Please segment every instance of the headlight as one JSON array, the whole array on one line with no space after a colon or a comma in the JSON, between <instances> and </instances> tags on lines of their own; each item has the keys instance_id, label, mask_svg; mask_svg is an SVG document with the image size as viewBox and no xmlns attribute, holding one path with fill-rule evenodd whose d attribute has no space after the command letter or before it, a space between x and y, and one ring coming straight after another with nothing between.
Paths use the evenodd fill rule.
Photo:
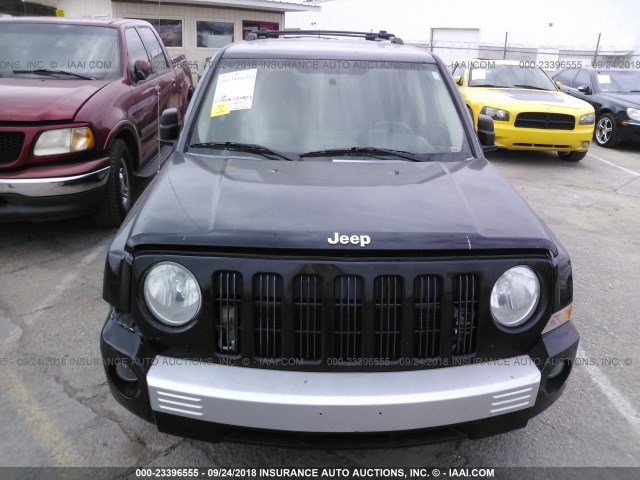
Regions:
<instances>
[{"instance_id":1,"label":"headlight","mask_svg":"<svg viewBox=\"0 0 640 480\"><path fill-rule=\"evenodd\" d=\"M197 314L201 305L201 292L197 281L191 272L183 266L173 262L161 262L152 267L146 276L144 283L144 297L147 307L158 320L170 326L181 326L193 319Z\"/></svg>"},{"instance_id":2,"label":"headlight","mask_svg":"<svg viewBox=\"0 0 640 480\"><path fill-rule=\"evenodd\" d=\"M593 113L592 113L580 116L579 120L579 124L582 125L589 125L594 124L595 120L595 114Z\"/></svg>"},{"instance_id":3,"label":"headlight","mask_svg":"<svg viewBox=\"0 0 640 480\"><path fill-rule=\"evenodd\" d=\"M509 121L510 116L509 112L504 110L491 107L486 107L486 106L481 109L480 113L485 114L489 116L495 120L504 121Z\"/></svg>"},{"instance_id":4,"label":"headlight","mask_svg":"<svg viewBox=\"0 0 640 480\"><path fill-rule=\"evenodd\" d=\"M540 285L537 276L532 269L526 266L516 266L506 271L496 282L492 290L490 301L492 314L495 320L504 326L511 327L519 326L529 319L537 306L540 295Z\"/></svg>"},{"instance_id":5,"label":"headlight","mask_svg":"<svg viewBox=\"0 0 640 480\"><path fill-rule=\"evenodd\" d=\"M640 121L640 109L634 108L627 108L627 114L629 117L630 118L634 120Z\"/></svg>"},{"instance_id":6,"label":"headlight","mask_svg":"<svg viewBox=\"0 0 640 480\"><path fill-rule=\"evenodd\" d=\"M40 134L33 151L34 156L43 156L77 152L90 149L95 145L94 137L90 128L86 127L80 127L76 128L70 128L51 130L46 131Z\"/></svg>"}]
</instances>

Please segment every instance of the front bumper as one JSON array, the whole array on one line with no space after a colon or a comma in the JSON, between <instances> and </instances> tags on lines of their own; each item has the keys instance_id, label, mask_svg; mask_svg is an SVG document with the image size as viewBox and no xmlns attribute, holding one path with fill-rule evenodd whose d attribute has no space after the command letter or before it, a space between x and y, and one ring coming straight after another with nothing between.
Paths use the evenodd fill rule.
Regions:
<instances>
[{"instance_id":1,"label":"front bumper","mask_svg":"<svg viewBox=\"0 0 640 480\"><path fill-rule=\"evenodd\" d=\"M533 407L540 382L540 372L528 356L507 359L491 364L485 363L437 369L396 372L312 372L286 371L208 364L158 356L146 376L152 410L199 420L242 427L295 432L327 432L338 433L394 431L428 428L476 420Z\"/></svg>"},{"instance_id":2,"label":"front bumper","mask_svg":"<svg viewBox=\"0 0 640 480\"><path fill-rule=\"evenodd\" d=\"M513 150L554 151L587 151L593 136L594 125L579 126L572 130L550 130L515 127L513 124L505 124L495 120L494 124L496 137L495 142L497 147ZM587 146L582 146L585 141Z\"/></svg>"},{"instance_id":3,"label":"front bumper","mask_svg":"<svg viewBox=\"0 0 640 480\"><path fill-rule=\"evenodd\" d=\"M369 435L392 434L394 442L400 444L399 438L410 436L417 444L443 438L443 432L476 438L524 427L528 419L551 405L562 393L576 353L579 335L570 322L544 335L529 354L496 361L445 368L395 372L308 372L261 369L206 363L155 355L134 330L120 324L113 313L103 328L101 348L110 388L116 400L138 415L156 424L162 432L206 440L233 439L241 431L243 441L254 441L262 435L262 441L284 443L282 435L294 438L352 434ZM114 365L119 362L131 365L138 381L126 385L115 374ZM549 374L558 363L565 363L562 373L550 379ZM268 434L278 434L278 441L270 440Z\"/></svg>"},{"instance_id":4,"label":"front bumper","mask_svg":"<svg viewBox=\"0 0 640 480\"><path fill-rule=\"evenodd\" d=\"M0 220L51 220L79 215L93 211L101 200L108 180L110 167L106 166L90 172L70 176L39 178L0 178Z\"/></svg>"}]
</instances>

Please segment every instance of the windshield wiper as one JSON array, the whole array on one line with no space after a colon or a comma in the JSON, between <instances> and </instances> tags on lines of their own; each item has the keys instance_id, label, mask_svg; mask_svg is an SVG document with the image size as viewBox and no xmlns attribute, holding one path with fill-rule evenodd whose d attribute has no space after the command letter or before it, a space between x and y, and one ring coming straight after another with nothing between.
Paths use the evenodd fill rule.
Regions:
<instances>
[{"instance_id":1,"label":"windshield wiper","mask_svg":"<svg viewBox=\"0 0 640 480\"><path fill-rule=\"evenodd\" d=\"M39 69L34 69L32 70L13 70L13 74L25 74L48 75L65 75L87 80L94 80L94 78L78 74L71 72L61 70Z\"/></svg>"},{"instance_id":2,"label":"windshield wiper","mask_svg":"<svg viewBox=\"0 0 640 480\"><path fill-rule=\"evenodd\" d=\"M530 85L522 84L515 84L514 87L522 88L527 89L539 90L544 91L551 91L551 90L543 88Z\"/></svg>"},{"instance_id":3,"label":"windshield wiper","mask_svg":"<svg viewBox=\"0 0 640 480\"><path fill-rule=\"evenodd\" d=\"M486 84L481 84L479 85L471 84L470 87L487 88L512 88L509 86L504 85Z\"/></svg>"},{"instance_id":4,"label":"windshield wiper","mask_svg":"<svg viewBox=\"0 0 640 480\"><path fill-rule=\"evenodd\" d=\"M295 161L295 159L284 154L260 145L234 142L204 142L202 143L196 143L188 145L189 148L202 148L221 149L244 152L251 153L257 153L266 156L278 157L288 161Z\"/></svg>"},{"instance_id":5,"label":"windshield wiper","mask_svg":"<svg viewBox=\"0 0 640 480\"><path fill-rule=\"evenodd\" d=\"M400 150L384 149L373 147L351 147L347 148L340 148L323 150L307 152L300 155L300 158L339 155L364 155L371 156L378 155L393 156L416 162L429 161L427 157L409 152Z\"/></svg>"}]
</instances>

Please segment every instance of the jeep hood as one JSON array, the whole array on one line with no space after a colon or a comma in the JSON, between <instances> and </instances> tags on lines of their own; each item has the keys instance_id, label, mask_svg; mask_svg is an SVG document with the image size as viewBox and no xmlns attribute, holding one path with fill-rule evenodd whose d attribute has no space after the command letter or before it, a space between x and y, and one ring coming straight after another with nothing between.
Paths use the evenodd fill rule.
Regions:
<instances>
[{"instance_id":1,"label":"jeep hood","mask_svg":"<svg viewBox=\"0 0 640 480\"><path fill-rule=\"evenodd\" d=\"M38 79L26 78L0 78L0 121L21 122L71 121L81 106L92 96L110 82L109 80L56 80L49 78Z\"/></svg>"},{"instance_id":2,"label":"jeep hood","mask_svg":"<svg viewBox=\"0 0 640 480\"><path fill-rule=\"evenodd\" d=\"M556 253L556 246L546 227L498 172L484 159L452 163L424 162L341 163L321 161L290 162L232 157L219 157L174 153L168 162L137 204L122 228L119 237L127 236L127 249L131 251L148 246L272 249L357 250L462 250L518 248L544 249ZM365 247L349 244L330 245L327 240L338 235L368 235L372 242Z\"/></svg>"}]
</instances>

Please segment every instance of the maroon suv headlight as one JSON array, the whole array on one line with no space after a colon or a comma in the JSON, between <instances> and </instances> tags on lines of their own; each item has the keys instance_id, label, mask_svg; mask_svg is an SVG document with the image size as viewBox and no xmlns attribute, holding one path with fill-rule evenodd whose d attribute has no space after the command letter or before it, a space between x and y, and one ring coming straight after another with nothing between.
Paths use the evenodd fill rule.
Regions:
<instances>
[{"instance_id":1,"label":"maroon suv headlight","mask_svg":"<svg viewBox=\"0 0 640 480\"><path fill-rule=\"evenodd\" d=\"M76 127L74 128L68 128L49 130L42 132L39 136L34 147L33 152L33 156L46 156L77 152L92 149L95 145L95 141L93 133L89 127Z\"/></svg>"}]
</instances>

